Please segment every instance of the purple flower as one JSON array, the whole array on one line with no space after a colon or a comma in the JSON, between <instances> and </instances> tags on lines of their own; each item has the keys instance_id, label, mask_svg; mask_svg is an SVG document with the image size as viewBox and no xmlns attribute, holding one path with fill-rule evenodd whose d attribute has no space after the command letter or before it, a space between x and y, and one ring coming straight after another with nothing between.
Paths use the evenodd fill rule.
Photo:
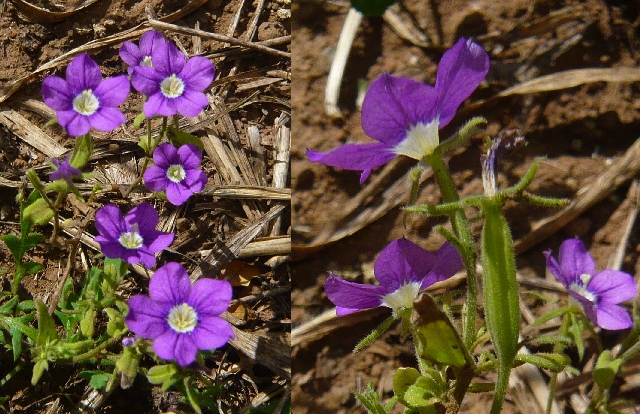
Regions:
<instances>
[{"instance_id":1,"label":"purple flower","mask_svg":"<svg viewBox=\"0 0 640 414\"><path fill-rule=\"evenodd\" d=\"M42 90L43 99L48 106L56 111L58 123L63 126L69 135L78 136L87 134L91 127L101 131L111 131L125 122L125 117L116 107L124 102L130 90L129 81L125 75L107 78L103 80L99 66L86 54L81 54L71 61L66 70L66 80L56 76L49 76L44 79Z\"/></svg>"},{"instance_id":2,"label":"purple flower","mask_svg":"<svg viewBox=\"0 0 640 414\"><path fill-rule=\"evenodd\" d=\"M637 287L632 276L620 271L609 269L604 270L596 274L595 264L594 260L580 239L568 239L561 244L559 254L559 264L549 251L545 252L548 267L551 272L565 287L570 295L580 302L586 314L593 323L605 329L612 330L619 330L631 327L633 323L628 313L618 303L633 298L637 292Z\"/></svg>"},{"instance_id":3,"label":"purple flower","mask_svg":"<svg viewBox=\"0 0 640 414\"><path fill-rule=\"evenodd\" d=\"M211 83L214 77L215 71L213 64L206 58L198 56L194 56L187 61L184 55L176 46L169 42L165 42L157 45L152 52L153 68L142 66L134 67L131 82L135 89L148 97L142 108L145 116L150 117L155 115L170 116L179 113L186 117L196 117L208 103L208 100L203 92Z\"/></svg>"},{"instance_id":4,"label":"purple flower","mask_svg":"<svg viewBox=\"0 0 640 414\"><path fill-rule=\"evenodd\" d=\"M372 83L365 97L362 108L362 126L365 133L378 142L363 144L346 144L328 153L323 153L307 150L308 160L344 169L362 171L360 183L366 180L372 169L385 164L397 155L404 155L419 160L432 153L439 144L439 130L451 121L460 105L477 87L487 74L489 66L489 59L482 47L472 41L461 38L456 44L443 55L438 68L435 86L427 85L411 79L384 74Z\"/></svg>"},{"instance_id":5,"label":"purple flower","mask_svg":"<svg viewBox=\"0 0 640 414\"><path fill-rule=\"evenodd\" d=\"M462 268L462 258L453 245L447 242L435 253L428 252L405 238L401 238L390 243L380 254L374 265L374 275L381 285L368 285L345 281L331 273L325 284L325 290L329 299L336 305L336 314L340 316L364 309L385 306L391 308L397 314L399 310L412 308L414 300L420 291L437 282L449 278Z\"/></svg>"},{"instance_id":6,"label":"purple flower","mask_svg":"<svg viewBox=\"0 0 640 414\"><path fill-rule=\"evenodd\" d=\"M202 157L202 152L198 147L192 144L186 144L177 149L169 143L163 143L154 150L153 158L155 165L148 167L143 176L147 187L152 191L158 192L166 190L167 199L174 205L182 205L193 193L201 191L208 181L207 175L199 168Z\"/></svg>"},{"instance_id":7,"label":"purple flower","mask_svg":"<svg viewBox=\"0 0 640 414\"><path fill-rule=\"evenodd\" d=\"M174 238L174 234L155 230L159 217L155 209L150 204L142 203L131 210L124 218L119 208L112 204L108 204L96 212L96 225L99 235L93 239L100 244L103 255L109 258L119 258L131 264L142 262L148 268L154 268L156 262L154 254L163 250L171 244Z\"/></svg>"},{"instance_id":8,"label":"purple flower","mask_svg":"<svg viewBox=\"0 0 640 414\"><path fill-rule=\"evenodd\" d=\"M56 170L50 174L50 180L53 181L63 179L71 186L71 179L74 177L82 174L82 171L78 169L71 166L69 162L69 157L68 157L62 162L56 159L51 159L52 163L56 166Z\"/></svg>"},{"instance_id":9,"label":"purple flower","mask_svg":"<svg viewBox=\"0 0 640 414\"><path fill-rule=\"evenodd\" d=\"M122 60L129 65L127 74L132 75L134 67L140 66L153 67L152 60L153 51L161 44L166 43L166 41L161 33L154 31L149 31L141 36L139 46L129 41L123 43L119 51L119 54Z\"/></svg>"},{"instance_id":10,"label":"purple flower","mask_svg":"<svg viewBox=\"0 0 640 414\"><path fill-rule=\"evenodd\" d=\"M198 280L192 287L188 274L179 263L170 262L157 270L152 277L149 286L150 296L136 295L129 299L129 312L126 317L126 322L130 330L140 337L154 340L153 348L157 356L165 360L175 360L179 366L187 366L195 360L198 349L209 350L221 347L235 337L230 324L219 316L228 309L232 296L232 288L228 281L205 278Z\"/></svg>"}]
</instances>

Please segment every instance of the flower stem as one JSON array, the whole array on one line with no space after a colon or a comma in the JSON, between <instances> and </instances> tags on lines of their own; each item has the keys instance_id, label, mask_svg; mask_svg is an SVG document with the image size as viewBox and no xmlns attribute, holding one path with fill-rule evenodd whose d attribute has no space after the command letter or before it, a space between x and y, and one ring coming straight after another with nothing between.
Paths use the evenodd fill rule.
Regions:
<instances>
[{"instance_id":1,"label":"flower stem","mask_svg":"<svg viewBox=\"0 0 640 414\"><path fill-rule=\"evenodd\" d=\"M467 312L463 315L463 321L462 336L465 347L471 352L470 348L473 343L475 332L475 322L477 306L477 297L476 254L468 220L462 208L457 208L450 214L450 218L454 232L459 239L460 245L462 249L461 254L467 273L468 293L466 299L466 308ZM440 153L436 152L425 157L425 161L431 166L436 180L440 188L444 203L453 203L459 201L459 196L447 167Z\"/></svg>"},{"instance_id":2,"label":"flower stem","mask_svg":"<svg viewBox=\"0 0 640 414\"><path fill-rule=\"evenodd\" d=\"M546 413L550 414L553 406L555 392L556 390L558 373L553 373L550 379L549 386L549 395L547 400ZM565 315L563 318L559 333L559 335L566 336L568 332L570 324L570 319L568 315ZM564 350L564 345L559 342L554 345L554 353L562 353Z\"/></svg>"}]
</instances>

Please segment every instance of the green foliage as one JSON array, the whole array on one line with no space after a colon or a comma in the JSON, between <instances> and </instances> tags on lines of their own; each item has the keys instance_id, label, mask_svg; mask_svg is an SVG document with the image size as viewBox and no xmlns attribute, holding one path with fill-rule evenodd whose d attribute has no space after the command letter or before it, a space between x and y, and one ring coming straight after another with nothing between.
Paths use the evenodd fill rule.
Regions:
<instances>
[{"instance_id":1,"label":"green foliage","mask_svg":"<svg viewBox=\"0 0 640 414\"><path fill-rule=\"evenodd\" d=\"M155 384L161 384L161 388L164 392L172 385L176 383L181 377L181 375L176 365L174 364L164 364L160 365L155 365L149 369L146 375L150 383Z\"/></svg>"},{"instance_id":2,"label":"green foliage","mask_svg":"<svg viewBox=\"0 0 640 414\"><path fill-rule=\"evenodd\" d=\"M406 407L417 412L428 414L434 414L444 412L444 407L443 402L446 396L446 383L438 371L430 370L425 372L426 375L421 375L420 372L413 368L399 368L394 378L393 388L395 397Z\"/></svg>"},{"instance_id":3,"label":"green foliage","mask_svg":"<svg viewBox=\"0 0 640 414\"><path fill-rule=\"evenodd\" d=\"M193 144L202 150L204 150L204 145L201 140L197 136L184 132L179 129L169 125L168 130L168 136L170 140L173 145L178 147L182 145L189 144Z\"/></svg>"},{"instance_id":4,"label":"green foliage","mask_svg":"<svg viewBox=\"0 0 640 414\"><path fill-rule=\"evenodd\" d=\"M554 372L561 372L570 363L570 359L567 355L554 353L538 353L533 355L519 354L516 357L516 363L530 363L544 369Z\"/></svg>"},{"instance_id":5,"label":"green foliage","mask_svg":"<svg viewBox=\"0 0 640 414\"><path fill-rule=\"evenodd\" d=\"M611 387L614 378L617 374L622 364L622 360L618 358L614 359L612 353L608 350L601 353L597 360L595 368L593 372L593 377L596 384L603 389L607 389Z\"/></svg>"},{"instance_id":6,"label":"green foliage","mask_svg":"<svg viewBox=\"0 0 640 414\"><path fill-rule=\"evenodd\" d=\"M76 137L75 142L74 150L69 162L71 166L78 169L82 169L88 162L93 150L94 146L94 142L92 136L89 134Z\"/></svg>"},{"instance_id":7,"label":"green foliage","mask_svg":"<svg viewBox=\"0 0 640 414\"><path fill-rule=\"evenodd\" d=\"M81 371L80 376L88 380L90 385L95 389L101 390L105 388L111 376L112 375L101 370L90 370L88 371Z\"/></svg>"},{"instance_id":8,"label":"green foliage","mask_svg":"<svg viewBox=\"0 0 640 414\"><path fill-rule=\"evenodd\" d=\"M395 397L389 401L386 405L383 405L381 399L380 395L374 390L372 383L369 383L364 393L362 394L355 392L354 394L356 397L365 408L369 414L388 414L391 410L396 401Z\"/></svg>"}]
</instances>

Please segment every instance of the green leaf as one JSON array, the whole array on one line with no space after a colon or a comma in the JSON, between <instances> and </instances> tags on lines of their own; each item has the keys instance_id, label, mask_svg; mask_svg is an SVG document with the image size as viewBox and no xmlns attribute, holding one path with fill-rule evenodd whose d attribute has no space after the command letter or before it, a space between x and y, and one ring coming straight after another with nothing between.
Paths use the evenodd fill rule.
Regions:
<instances>
[{"instance_id":1,"label":"green leaf","mask_svg":"<svg viewBox=\"0 0 640 414\"><path fill-rule=\"evenodd\" d=\"M459 334L445 313L439 309L431 296L423 291L414 302L411 320L413 336L418 356L429 361L449 366L462 367L466 365L473 366L473 361L466 351Z\"/></svg>"},{"instance_id":2,"label":"green leaf","mask_svg":"<svg viewBox=\"0 0 640 414\"><path fill-rule=\"evenodd\" d=\"M436 409L436 404L441 405L439 399L430 392L427 385L424 381L420 381L420 383L415 385L411 385L404 394L404 398L408 405L412 408L418 409L421 414L437 414L440 410ZM422 377L421 380L426 378Z\"/></svg>"},{"instance_id":3,"label":"green leaf","mask_svg":"<svg viewBox=\"0 0 640 414\"><path fill-rule=\"evenodd\" d=\"M201 140L196 136L182 131L172 126L168 126L168 132L169 138L172 144L178 147L185 144L193 144L202 150L204 150L204 146Z\"/></svg>"},{"instance_id":4,"label":"green leaf","mask_svg":"<svg viewBox=\"0 0 640 414\"><path fill-rule=\"evenodd\" d=\"M46 360L38 360L34 366L33 371L31 382L31 384L35 386L41 377L45 370L48 370L48 361Z\"/></svg>"},{"instance_id":5,"label":"green leaf","mask_svg":"<svg viewBox=\"0 0 640 414\"><path fill-rule=\"evenodd\" d=\"M20 332L29 338L32 343L35 343L38 332L36 329L28 325L34 318L34 314L30 313L19 317L0 317L0 322L8 327L10 331L15 330Z\"/></svg>"},{"instance_id":6,"label":"green leaf","mask_svg":"<svg viewBox=\"0 0 640 414\"><path fill-rule=\"evenodd\" d=\"M88 308L85 312L83 317L80 323L80 330L83 336L90 338L92 337L95 329L95 324L96 310L92 308Z\"/></svg>"},{"instance_id":7,"label":"green leaf","mask_svg":"<svg viewBox=\"0 0 640 414\"><path fill-rule=\"evenodd\" d=\"M594 381L601 389L608 389L611 387L612 383L622 364L622 359L614 359L610 351L605 349L598 358L593 374Z\"/></svg>"},{"instance_id":8,"label":"green leaf","mask_svg":"<svg viewBox=\"0 0 640 414\"><path fill-rule=\"evenodd\" d=\"M0 306L0 314L5 314L9 315L13 313L13 308L15 307L19 300L19 296L15 296Z\"/></svg>"},{"instance_id":9,"label":"green leaf","mask_svg":"<svg viewBox=\"0 0 640 414\"><path fill-rule=\"evenodd\" d=\"M387 8L396 2L395 0L351 0L351 6L366 16L379 16L383 15Z\"/></svg>"},{"instance_id":10,"label":"green leaf","mask_svg":"<svg viewBox=\"0 0 640 414\"><path fill-rule=\"evenodd\" d=\"M122 314L119 310L112 308L105 308L104 310L107 314L109 318L109 322L107 324L107 334L112 337L116 337L122 334L122 333L126 327L125 324L125 320Z\"/></svg>"},{"instance_id":11,"label":"green leaf","mask_svg":"<svg viewBox=\"0 0 640 414\"><path fill-rule=\"evenodd\" d=\"M128 263L123 261L120 259L115 259L105 258L104 265L104 279L102 283L102 290L106 298L113 295L123 281L125 276L128 272Z\"/></svg>"},{"instance_id":12,"label":"green leaf","mask_svg":"<svg viewBox=\"0 0 640 414\"><path fill-rule=\"evenodd\" d=\"M393 387L394 395L402 399L403 399L406 391L409 387L415 383L420 376L420 372L414 368L410 367L400 367L396 372L393 383Z\"/></svg>"},{"instance_id":13,"label":"green leaf","mask_svg":"<svg viewBox=\"0 0 640 414\"><path fill-rule=\"evenodd\" d=\"M23 255L26 250L23 250L22 240L16 237L16 236L8 234L0 237L7 246L11 252L14 259L17 264L22 260Z\"/></svg>"},{"instance_id":14,"label":"green leaf","mask_svg":"<svg viewBox=\"0 0 640 414\"><path fill-rule=\"evenodd\" d=\"M368 383L366 391L362 394L354 392L354 394L367 410L371 414L388 414L392 408L392 404L386 407L382 404L380 395L374 390L372 383Z\"/></svg>"},{"instance_id":15,"label":"green leaf","mask_svg":"<svg viewBox=\"0 0 640 414\"><path fill-rule=\"evenodd\" d=\"M179 372L175 364L164 364L162 365L157 365L150 368L147 373L147 377L150 383L155 384L162 384L162 390L164 391L180 379Z\"/></svg>"},{"instance_id":16,"label":"green leaf","mask_svg":"<svg viewBox=\"0 0 640 414\"><path fill-rule=\"evenodd\" d=\"M567 355L554 353L538 353L533 355L519 354L516 357L516 361L522 363L530 363L544 369L554 372L560 372L570 363L570 359Z\"/></svg>"},{"instance_id":17,"label":"green leaf","mask_svg":"<svg viewBox=\"0 0 640 414\"><path fill-rule=\"evenodd\" d=\"M38 332L36 342L36 347L45 348L49 344L59 338L56 328L54 319L49 315L47 306L41 300L35 299L38 317Z\"/></svg>"},{"instance_id":18,"label":"green leaf","mask_svg":"<svg viewBox=\"0 0 640 414\"><path fill-rule=\"evenodd\" d=\"M111 375L100 370L94 370L90 371L82 371L80 374L83 378L88 379L91 386L95 389L104 389Z\"/></svg>"},{"instance_id":19,"label":"green leaf","mask_svg":"<svg viewBox=\"0 0 640 414\"><path fill-rule=\"evenodd\" d=\"M23 333L14 327L12 327L9 332L11 337L11 341L12 345L11 345L13 356L14 363L19 357L22 352Z\"/></svg>"},{"instance_id":20,"label":"green leaf","mask_svg":"<svg viewBox=\"0 0 640 414\"><path fill-rule=\"evenodd\" d=\"M41 225L48 223L50 219L54 216L55 212L50 208L44 199L40 198L28 206L24 210L24 219L34 224Z\"/></svg>"}]
</instances>

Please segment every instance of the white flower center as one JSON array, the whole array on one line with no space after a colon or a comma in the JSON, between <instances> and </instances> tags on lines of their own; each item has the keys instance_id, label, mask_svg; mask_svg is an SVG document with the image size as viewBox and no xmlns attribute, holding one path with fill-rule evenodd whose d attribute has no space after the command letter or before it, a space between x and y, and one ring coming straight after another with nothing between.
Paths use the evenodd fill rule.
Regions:
<instances>
[{"instance_id":1,"label":"white flower center","mask_svg":"<svg viewBox=\"0 0 640 414\"><path fill-rule=\"evenodd\" d=\"M145 56L140 62L139 64L140 66L153 67L152 62L152 57L150 56Z\"/></svg>"},{"instance_id":2,"label":"white flower center","mask_svg":"<svg viewBox=\"0 0 640 414\"><path fill-rule=\"evenodd\" d=\"M582 296L591 302L596 304L598 297L590 291L587 288L592 276L587 274L583 274L579 276L580 282L576 281L569 286L570 289Z\"/></svg>"},{"instance_id":3,"label":"white flower center","mask_svg":"<svg viewBox=\"0 0 640 414\"><path fill-rule=\"evenodd\" d=\"M99 101L93 93L91 89L88 89L83 91L74 98L73 103L73 107L76 112L82 115L89 116L95 113L99 109L100 105Z\"/></svg>"},{"instance_id":4,"label":"white flower center","mask_svg":"<svg viewBox=\"0 0 640 414\"><path fill-rule=\"evenodd\" d=\"M434 150L439 144L439 133L438 129L439 119L437 116L434 120L427 124L420 123L420 122L410 128L407 132L405 139L400 142L392 151L399 155L405 155L416 160L420 160L427 155L432 154Z\"/></svg>"},{"instance_id":5,"label":"white flower center","mask_svg":"<svg viewBox=\"0 0 640 414\"><path fill-rule=\"evenodd\" d=\"M119 238L119 241L122 246L128 249L137 249L141 247L143 243L143 239L140 235L137 230L138 228L137 224L134 224L130 232L126 232L121 234Z\"/></svg>"},{"instance_id":6,"label":"white flower center","mask_svg":"<svg viewBox=\"0 0 640 414\"><path fill-rule=\"evenodd\" d=\"M413 307L413 302L419 294L421 284L417 282L411 282L401 286L395 291L382 297L382 305L389 307L395 312L401 309L408 309Z\"/></svg>"},{"instance_id":7,"label":"white flower center","mask_svg":"<svg viewBox=\"0 0 640 414\"><path fill-rule=\"evenodd\" d=\"M167 170L166 177L170 180L175 183L179 183L183 181L186 175L186 173L184 169L181 165L171 165Z\"/></svg>"},{"instance_id":8,"label":"white flower center","mask_svg":"<svg viewBox=\"0 0 640 414\"><path fill-rule=\"evenodd\" d=\"M183 81L174 74L173 74L161 81L160 86L161 91L164 96L168 98L176 98L182 95L184 89L184 85Z\"/></svg>"},{"instance_id":9,"label":"white flower center","mask_svg":"<svg viewBox=\"0 0 640 414\"><path fill-rule=\"evenodd\" d=\"M198 323L197 313L194 308L193 308L186 303L179 304L171 309L167 318L167 322L174 331L181 333L190 332L194 330Z\"/></svg>"}]
</instances>

